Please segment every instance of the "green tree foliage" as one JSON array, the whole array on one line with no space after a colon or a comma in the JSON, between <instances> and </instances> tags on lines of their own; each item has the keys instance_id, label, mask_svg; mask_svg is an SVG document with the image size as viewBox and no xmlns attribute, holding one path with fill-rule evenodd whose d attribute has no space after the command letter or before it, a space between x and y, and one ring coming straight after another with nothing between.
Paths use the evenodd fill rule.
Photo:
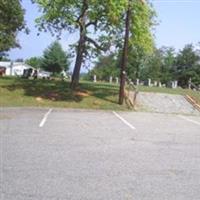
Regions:
<instances>
[{"instance_id":1,"label":"green tree foliage","mask_svg":"<svg viewBox=\"0 0 200 200\"><path fill-rule=\"evenodd\" d=\"M147 57L149 54L141 47L136 45L134 46L129 46L128 62L127 69L127 73L128 77L132 79L133 80L139 78L141 78L141 71L143 67Z\"/></svg>"},{"instance_id":2,"label":"green tree foliage","mask_svg":"<svg viewBox=\"0 0 200 200\"><path fill-rule=\"evenodd\" d=\"M39 6L42 11L43 15L39 18L36 21L39 27L39 30L49 30L52 34L56 34L60 37L61 32L65 30L69 31L71 33L77 31L79 32L79 39L76 45L76 59L73 73L72 78L72 88L76 87L79 81L80 69L86 58L90 57L90 52L88 51L92 49L99 50L105 50L107 47L107 43L104 42L108 35L102 34L111 30L108 25L108 22L106 17L107 15L109 6L107 6L106 0L101 1L99 0L77 0L71 1L61 0L57 1L51 0L48 1L44 0L34 0ZM91 38L91 30L94 36L94 33L99 31L96 38Z\"/></svg>"},{"instance_id":3,"label":"green tree foliage","mask_svg":"<svg viewBox=\"0 0 200 200\"><path fill-rule=\"evenodd\" d=\"M63 50L59 42L56 41L53 43L44 51L42 60L41 67L45 70L53 73L54 74L59 73L64 70L65 71L67 71L69 68L69 60L68 56Z\"/></svg>"},{"instance_id":4,"label":"green tree foliage","mask_svg":"<svg viewBox=\"0 0 200 200\"><path fill-rule=\"evenodd\" d=\"M103 80L108 80L110 76L115 77L119 77L120 71L121 58L122 54L122 50L119 50L118 53L113 53L109 55L103 56L99 56L99 60L95 63L95 67L90 71L90 76L97 75L98 79ZM133 80L137 78L144 78L143 71L142 71L147 59L148 59L151 54L147 53L142 47L138 46L134 46L130 45L129 48L128 53L129 51L128 58L128 63L126 71L129 78Z\"/></svg>"},{"instance_id":5,"label":"green tree foliage","mask_svg":"<svg viewBox=\"0 0 200 200\"><path fill-rule=\"evenodd\" d=\"M8 51L11 48L20 46L16 40L16 36L18 32L25 28L24 15L24 11L21 6L20 0L0 0L0 52Z\"/></svg>"},{"instance_id":6,"label":"green tree foliage","mask_svg":"<svg viewBox=\"0 0 200 200\"><path fill-rule=\"evenodd\" d=\"M76 86L79 79L80 69L86 58L90 57L90 49L95 50L98 54L100 50L106 50L108 47L109 41L116 42L119 46L123 44L121 40L124 26L124 16L128 6L128 0L77 0L71 1L61 0L57 1L51 0L32 0L38 4L43 14L36 21L39 26L39 30L48 30L54 34L60 35L63 30L67 30L70 32L79 31L79 40L76 46L76 58L72 80L72 87ZM150 27L152 24L152 10L149 4L144 4L137 0L133 0L131 5L131 9L133 14L132 26L131 27L132 32L131 37L134 44L139 44L145 47L146 50L149 50L152 43L152 39L150 31ZM97 33L92 39L91 36L91 31L93 34Z\"/></svg>"},{"instance_id":7,"label":"green tree foliage","mask_svg":"<svg viewBox=\"0 0 200 200\"><path fill-rule=\"evenodd\" d=\"M150 29L152 24L152 19L153 13L148 3L144 3L144 1L135 1L127 0L127 5L126 3L125 11L122 12L122 16L124 15L125 18L122 17L122 21L125 23L124 28L125 33L122 36L124 40L122 48L122 53L120 65L120 81L119 100L119 104L122 106L125 95L124 91L125 87L125 72L127 72L127 66L129 62L130 55L128 51L129 45L132 46L136 46L142 47L146 52L151 51L153 45L152 40L153 42L152 37ZM136 76L138 76L139 66L137 66L136 69ZM131 71L133 70L129 70L129 74ZM119 23L119 24L123 24L124 23ZM121 26L118 27L121 28ZM131 69L130 66L129 69Z\"/></svg>"},{"instance_id":8,"label":"green tree foliage","mask_svg":"<svg viewBox=\"0 0 200 200\"><path fill-rule=\"evenodd\" d=\"M37 69L41 68L42 60L42 58L40 57L32 57L28 59L24 62L27 64Z\"/></svg>"},{"instance_id":9,"label":"green tree foliage","mask_svg":"<svg viewBox=\"0 0 200 200\"><path fill-rule=\"evenodd\" d=\"M174 80L178 80L179 85L185 88L188 84L189 79L191 78L193 83L198 84L200 84L200 59L199 52L195 49L193 45L187 45L182 49L184 50L180 50L178 54L176 56L175 50L171 47L162 47L159 49L155 48L152 54L150 55L146 55L143 60L142 63L140 70L140 74L139 78L143 80L147 80L149 78L156 81L160 81L164 84L165 83L166 84L170 81ZM133 67L135 62L136 64L137 58L136 60L133 55L133 61L131 65ZM135 73L138 70L134 69ZM135 76L131 76L131 78L134 77ZM135 65L139 66L138 64ZM132 67L129 68L133 69ZM132 53L129 54L132 55Z\"/></svg>"},{"instance_id":10,"label":"green tree foliage","mask_svg":"<svg viewBox=\"0 0 200 200\"><path fill-rule=\"evenodd\" d=\"M3 53L0 53L0 61L11 61L7 54Z\"/></svg>"},{"instance_id":11,"label":"green tree foliage","mask_svg":"<svg viewBox=\"0 0 200 200\"><path fill-rule=\"evenodd\" d=\"M173 80L173 73L172 73L175 61L175 53L173 48L169 47L160 47L162 48L158 49L155 48L152 54L146 57L144 64L141 70L142 70L141 75L141 79L146 80L149 78L150 78L155 81L160 81L164 84L165 82L165 84L170 81Z\"/></svg>"},{"instance_id":12,"label":"green tree foliage","mask_svg":"<svg viewBox=\"0 0 200 200\"><path fill-rule=\"evenodd\" d=\"M143 49L143 51L150 52L154 51L153 50L154 44L154 40L152 30L156 23L155 19L156 15L156 13L152 5L153 4L150 4L148 0L108 0L110 1L105 0L105 4L107 8L108 12L108 20L113 24L111 25L115 27L114 34L116 44L121 48L122 48L124 36L125 20L125 14L128 9L130 9L131 18L130 21L130 31L129 46L135 47L135 46Z\"/></svg>"},{"instance_id":13,"label":"green tree foliage","mask_svg":"<svg viewBox=\"0 0 200 200\"><path fill-rule=\"evenodd\" d=\"M153 53L149 54L145 52L142 48L138 47L129 47L129 55L127 69L127 73L129 78L133 80L137 78L144 81L150 78L154 81L161 81L161 83L166 84L170 81L174 80L178 81L179 86L186 87L190 78L194 84L199 85L200 83L200 53L193 45L189 44L177 53L176 54L174 48L170 47L162 47L158 49L154 49ZM120 65L121 49L118 54L100 57L93 70L89 73L96 74L98 78L104 80L108 80L110 76L119 76L119 70L118 66Z\"/></svg>"},{"instance_id":14,"label":"green tree foliage","mask_svg":"<svg viewBox=\"0 0 200 200\"><path fill-rule=\"evenodd\" d=\"M110 76L114 77L112 78L119 77L119 72L120 70L119 65L119 61L117 57L113 52L112 54L104 56L100 56L97 62L96 61L95 66L89 73L89 79L91 80L94 74L95 75L96 75L98 79L99 80L104 81L108 81Z\"/></svg>"},{"instance_id":15,"label":"green tree foliage","mask_svg":"<svg viewBox=\"0 0 200 200\"><path fill-rule=\"evenodd\" d=\"M180 85L185 86L189 85L188 84L189 79L191 78L194 83L199 84L200 82L200 56L196 50L195 50L193 45L192 44L188 44L179 52L177 56L175 65L174 69L174 73L178 80Z\"/></svg>"},{"instance_id":16,"label":"green tree foliage","mask_svg":"<svg viewBox=\"0 0 200 200\"><path fill-rule=\"evenodd\" d=\"M166 84L168 82L176 78L173 75L173 69L176 59L175 51L174 48L170 47L163 47L161 48L160 49L162 62L161 69L161 75L160 80L161 82Z\"/></svg>"},{"instance_id":17,"label":"green tree foliage","mask_svg":"<svg viewBox=\"0 0 200 200\"><path fill-rule=\"evenodd\" d=\"M131 31L130 43L133 47L134 46L144 49L142 50L146 52L153 52L154 42L152 30L156 23L155 20L156 13L152 6L148 1L138 0L134 0L132 1L130 0L131 12L131 20L130 33Z\"/></svg>"},{"instance_id":18,"label":"green tree foliage","mask_svg":"<svg viewBox=\"0 0 200 200\"><path fill-rule=\"evenodd\" d=\"M161 68L163 63L161 51L160 53L159 49L155 49L153 53L153 54L148 57L147 58L144 69L143 70L143 79L148 80L146 79L151 78L152 80L159 81L161 78Z\"/></svg>"}]
</instances>

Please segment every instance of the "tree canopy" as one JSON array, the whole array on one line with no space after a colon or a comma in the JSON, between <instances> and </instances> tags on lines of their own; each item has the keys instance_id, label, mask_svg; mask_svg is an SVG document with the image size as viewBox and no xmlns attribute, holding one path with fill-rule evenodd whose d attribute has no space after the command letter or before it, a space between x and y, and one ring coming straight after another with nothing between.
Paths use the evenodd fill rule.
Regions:
<instances>
[{"instance_id":1,"label":"tree canopy","mask_svg":"<svg viewBox=\"0 0 200 200\"><path fill-rule=\"evenodd\" d=\"M54 34L60 35L62 31L66 30L70 32L79 31L79 39L76 45L76 59L72 79L72 87L76 86L78 82L81 67L85 60L87 58L91 56L91 52L108 49L112 42L116 42L119 47L123 42L122 38L124 25L124 19L127 8L129 5L129 0L77 0L71 1L61 0L57 1L51 0L48 1L44 0L32 0L38 4L42 12L42 16L36 20L39 30L49 31ZM150 50L153 42L152 36L150 32L153 16L153 12L150 4L146 3L145 4L138 0L134 0L131 4L132 16L131 37L132 44L139 44L144 47L145 50Z\"/></svg>"},{"instance_id":2,"label":"tree canopy","mask_svg":"<svg viewBox=\"0 0 200 200\"><path fill-rule=\"evenodd\" d=\"M114 77L112 78L119 77L119 70L120 72L119 64L119 60L116 54L112 53L112 54L105 56L101 56L97 59L99 60L95 62L95 67L89 72L88 77L90 79L92 79L94 74L95 75L98 77L98 80L106 81L106 80L108 81L110 76Z\"/></svg>"},{"instance_id":3,"label":"tree canopy","mask_svg":"<svg viewBox=\"0 0 200 200\"><path fill-rule=\"evenodd\" d=\"M41 68L42 60L42 58L40 57L32 57L28 59L26 59L25 63L37 69L40 68Z\"/></svg>"},{"instance_id":4,"label":"tree canopy","mask_svg":"<svg viewBox=\"0 0 200 200\"><path fill-rule=\"evenodd\" d=\"M176 60L174 68L174 73L176 76L180 84L184 86L187 86L189 79L191 78L194 83L196 83L200 84L200 57L199 53L194 47L192 44L188 44L179 52L176 58Z\"/></svg>"},{"instance_id":5,"label":"tree canopy","mask_svg":"<svg viewBox=\"0 0 200 200\"><path fill-rule=\"evenodd\" d=\"M55 41L46 49L45 50L43 54L42 62L41 63L41 67L45 70L53 73L54 74L62 72L63 70L66 71L69 69L69 58L65 51L62 48L59 42Z\"/></svg>"},{"instance_id":6,"label":"tree canopy","mask_svg":"<svg viewBox=\"0 0 200 200\"><path fill-rule=\"evenodd\" d=\"M168 47L164 46L160 48L155 48L151 54L145 52L143 49L136 46L133 48L129 47L129 56L127 68L127 73L129 78L133 80L139 79L144 81L150 78L154 81L159 81L163 84L167 84L171 81L176 80L178 81L179 86L186 87L190 78L191 78L192 82L199 86L200 82L200 54L199 50L192 45L188 44L182 49L177 53L173 47ZM96 74L98 79L108 80L110 75L115 74L119 74L119 62L121 55L121 50L114 55L109 55L105 57L98 59L93 70L89 72L89 75Z\"/></svg>"},{"instance_id":7,"label":"tree canopy","mask_svg":"<svg viewBox=\"0 0 200 200\"><path fill-rule=\"evenodd\" d=\"M11 48L15 47L19 47L19 44L17 40L16 41L16 36L19 30L25 29L24 15L24 11L21 6L20 0L0 0L0 46L0 53L6 51L7 51Z\"/></svg>"}]
</instances>

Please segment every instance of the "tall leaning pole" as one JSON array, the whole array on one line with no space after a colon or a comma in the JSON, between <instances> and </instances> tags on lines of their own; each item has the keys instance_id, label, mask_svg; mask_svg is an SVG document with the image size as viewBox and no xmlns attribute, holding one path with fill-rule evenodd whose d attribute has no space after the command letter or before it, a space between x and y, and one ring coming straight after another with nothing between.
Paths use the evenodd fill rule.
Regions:
<instances>
[{"instance_id":1,"label":"tall leaning pole","mask_svg":"<svg viewBox=\"0 0 200 200\"><path fill-rule=\"evenodd\" d=\"M125 91L125 86L126 76L125 78L126 73L126 69L128 61L128 52L129 40L130 24L131 11L130 4L130 0L129 0L128 4L128 8L126 14L125 27L125 31L124 44L122 56L121 63L120 79L120 83L119 98L119 104L122 105L124 101Z\"/></svg>"},{"instance_id":2,"label":"tall leaning pole","mask_svg":"<svg viewBox=\"0 0 200 200\"><path fill-rule=\"evenodd\" d=\"M124 45L123 50L121 62L120 82L119 99L119 104L122 105L124 100L125 94L125 89L126 73L126 69L128 61L128 50L129 42L130 24L131 12L131 8L130 4L131 0L128 0L128 8L126 12L125 29ZM144 0L139 0L144 4L147 2Z\"/></svg>"}]
</instances>

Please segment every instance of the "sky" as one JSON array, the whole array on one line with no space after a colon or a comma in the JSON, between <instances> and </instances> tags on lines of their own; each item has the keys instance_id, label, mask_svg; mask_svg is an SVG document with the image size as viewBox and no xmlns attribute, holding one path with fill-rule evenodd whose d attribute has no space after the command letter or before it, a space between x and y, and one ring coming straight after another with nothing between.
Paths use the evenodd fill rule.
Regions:
<instances>
[{"instance_id":1,"label":"sky","mask_svg":"<svg viewBox=\"0 0 200 200\"><path fill-rule=\"evenodd\" d=\"M157 47L166 46L173 46L177 51L182 48L189 43L197 44L200 40L200 4L200 0L151 0L155 9L157 13L157 18L158 24L154 32L155 38L155 42ZM17 37L20 43L21 47L20 49L12 49L9 53L9 57L13 60L20 58L26 59L35 56L42 56L43 51L49 44L53 42L56 38L51 36L50 33L41 33L38 37L37 34L38 32L34 22L35 18L41 14L39 14L37 6L32 4L30 0L23 0L22 5L26 12L25 17L26 23L31 32L27 35L23 33L19 33ZM64 33L61 38L60 42L64 50L69 50L69 45L77 41L78 39L77 34L73 35L68 33Z\"/></svg>"}]
</instances>

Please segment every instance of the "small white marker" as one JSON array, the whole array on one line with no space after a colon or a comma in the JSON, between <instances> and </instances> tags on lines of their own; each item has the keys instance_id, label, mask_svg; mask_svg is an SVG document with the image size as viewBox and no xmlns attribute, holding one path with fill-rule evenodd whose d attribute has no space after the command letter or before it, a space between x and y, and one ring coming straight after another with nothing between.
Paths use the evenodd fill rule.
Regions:
<instances>
[{"instance_id":1,"label":"small white marker","mask_svg":"<svg viewBox=\"0 0 200 200\"><path fill-rule=\"evenodd\" d=\"M125 124L132 129L135 130L136 128L128 122L118 114L114 111L113 110L113 114L118 118Z\"/></svg>"},{"instance_id":2,"label":"small white marker","mask_svg":"<svg viewBox=\"0 0 200 200\"><path fill-rule=\"evenodd\" d=\"M48 117L48 116L52 111L52 109L49 109L49 110L44 116L42 120L39 125L40 128L43 127L43 126L45 123Z\"/></svg>"},{"instance_id":3,"label":"small white marker","mask_svg":"<svg viewBox=\"0 0 200 200\"><path fill-rule=\"evenodd\" d=\"M193 123L197 125L200 125L200 122L190 119L184 116L179 115L179 117L185 120Z\"/></svg>"}]
</instances>

